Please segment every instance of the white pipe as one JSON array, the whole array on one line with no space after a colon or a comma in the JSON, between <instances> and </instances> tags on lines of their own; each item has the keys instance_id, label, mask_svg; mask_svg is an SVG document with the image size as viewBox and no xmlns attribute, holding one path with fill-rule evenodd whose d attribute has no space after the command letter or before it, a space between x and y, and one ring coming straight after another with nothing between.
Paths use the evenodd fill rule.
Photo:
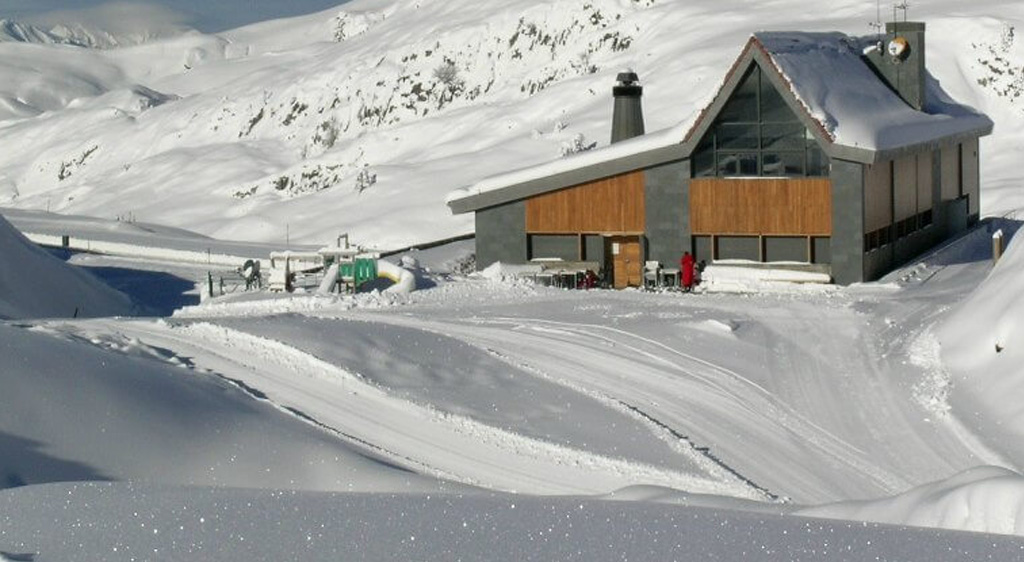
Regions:
<instances>
[{"instance_id":1,"label":"white pipe","mask_svg":"<svg viewBox=\"0 0 1024 562\"><path fill-rule=\"evenodd\" d=\"M395 284L385 290L385 292L392 293L409 293L416 290L415 276L408 270L385 260L377 260L377 267L378 277L384 277L392 280Z\"/></svg>"},{"instance_id":2,"label":"white pipe","mask_svg":"<svg viewBox=\"0 0 1024 562\"><path fill-rule=\"evenodd\" d=\"M335 263L330 266L317 290L317 294L330 294L334 285L337 280L339 267L339 263Z\"/></svg>"}]
</instances>

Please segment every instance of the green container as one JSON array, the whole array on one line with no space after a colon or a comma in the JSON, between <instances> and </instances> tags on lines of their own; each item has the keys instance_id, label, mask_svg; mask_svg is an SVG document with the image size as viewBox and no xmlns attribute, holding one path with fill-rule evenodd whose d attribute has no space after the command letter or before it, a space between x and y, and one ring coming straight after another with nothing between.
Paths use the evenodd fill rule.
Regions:
<instances>
[{"instance_id":1,"label":"green container","mask_svg":"<svg viewBox=\"0 0 1024 562\"><path fill-rule=\"evenodd\" d=\"M357 287L369 281L376 279L377 275L377 264L375 259L365 258L356 258L354 265L354 285Z\"/></svg>"},{"instance_id":2,"label":"green container","mask_svg":"<svg viewBox=\"0 0 1024 562\"><path fill-rule=\"evenodd\" d=\"M350 280L354 280L355 276L355 262L344 262L339 264L339 268L338 275L343 279Z\"/></svg>"},{"instance_id":3,"label":"green container","mask_svg":"<svg viewBox=\"0 0 1024 562\"><path fill-rule=\"evenodd\" d=\"M339 275L341 279L351 282L352 286L356 288L369 281L376 279L377 275L377 264L376 259L370 258L357 258L352 262L347 262L339 264Z\"/></svg>"}]
</instances>

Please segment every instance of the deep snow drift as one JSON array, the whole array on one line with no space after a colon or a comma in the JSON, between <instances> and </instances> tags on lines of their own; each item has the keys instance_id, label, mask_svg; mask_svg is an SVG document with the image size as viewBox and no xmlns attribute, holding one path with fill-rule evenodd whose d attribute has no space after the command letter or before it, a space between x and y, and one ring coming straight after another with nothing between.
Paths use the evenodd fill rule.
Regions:
<instances>
[{"instance_id":1,"label":"deep snow drift","mask_svg":"<svg viewBox=\"0 0 1024 562\"><path fill-rule=\"evenodd\" d=\"M0 319L9 319L51 317L89 317L127 315L132 313L133 306L128 297L106 286L86 270L67 265L29 241L0 216L0 254L3 258L3 264L0 268Z\"/></svg>"},{"instance_id":2,"label":"deep snow drift","mask_svg":"<svg viewBox=\"0 0 1024 562\"><path fill-rule=\"evenodd\" d=\"M164 559L245 562L252 560L380 561L385 560L512 560L533 561L712 560L785 562L878 561L920 562L978 560L1017 560L1024 554L1024 542L1018 538L850 522L784 517L760 513L573 498L541 498L498 495L467 497L444 495L345 495L224 489L194 490L126 484L84 484L29 487L0 494L0 547L13 554L40 552L35 561Z\"/></svg>"}]
</instances>

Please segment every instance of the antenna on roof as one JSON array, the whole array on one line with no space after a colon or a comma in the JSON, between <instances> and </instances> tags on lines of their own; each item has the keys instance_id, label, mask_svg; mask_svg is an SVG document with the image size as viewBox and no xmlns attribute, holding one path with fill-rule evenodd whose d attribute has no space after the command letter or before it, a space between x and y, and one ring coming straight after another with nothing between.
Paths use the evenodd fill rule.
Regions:
<instances>
[{"instance_id":1,"label":"antenna on roof","mask_svg":"<svg viewBox=\"0 0 1024 562\"><path fill-rule=\"evenodd\" d=\"M908 17L908 13L910 5L908 1L904 0L894 4L894 14L893 19L894 23L898 21L897 15L897 11L900 10L904 13L904 22L906 22Z\"/></svg>"},{"instance_id":2,"label":"antenna on roof","mask_svg":"<svg viewBox=\"0 0 1024 562\"><path fill-rule=\"evenodd\" d=\"M884 27L881 18L881 0L876 0L876 17L875 21L869 23L868 25L875 30L877 38L878 43L881 44L882 40L882 31Z\"/></svg>"}]
</instances>

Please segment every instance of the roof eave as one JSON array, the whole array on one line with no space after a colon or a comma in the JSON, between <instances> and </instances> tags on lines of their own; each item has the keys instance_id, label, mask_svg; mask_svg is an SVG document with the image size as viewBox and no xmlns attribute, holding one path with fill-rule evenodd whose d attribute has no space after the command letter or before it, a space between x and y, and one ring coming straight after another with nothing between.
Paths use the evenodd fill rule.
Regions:
<instances>
[{"instance_id":1,"label":"roof eave","mask_svg":"<svg viewBox=\"0 0 1024 562\"><path fill-rule=\"evenodd\" d=\"M602 162L503 187L499 189L477 193L449 201L448 206L453 214L460 214L479 210L571 187L590 182L684 159L688 156L678 143Z\"/></svg>"},{"instance_id":2,"label":"roof eave","mask_svg":"<svg viewBox=\"0 0 1024 562\"><path fill-rule=\"evenodd\" d=\"M886 161L898 159L905 156L929 150L935 150L967 140L988 136L992 133L994 125L990 120L986 119L987 123L981 126L924 141L882 149L869 149L861 147L838 144L831 144L825 148L826 153L831 159L835 159L866 164L875 164Z\"/></svg>"}]
</instances>

